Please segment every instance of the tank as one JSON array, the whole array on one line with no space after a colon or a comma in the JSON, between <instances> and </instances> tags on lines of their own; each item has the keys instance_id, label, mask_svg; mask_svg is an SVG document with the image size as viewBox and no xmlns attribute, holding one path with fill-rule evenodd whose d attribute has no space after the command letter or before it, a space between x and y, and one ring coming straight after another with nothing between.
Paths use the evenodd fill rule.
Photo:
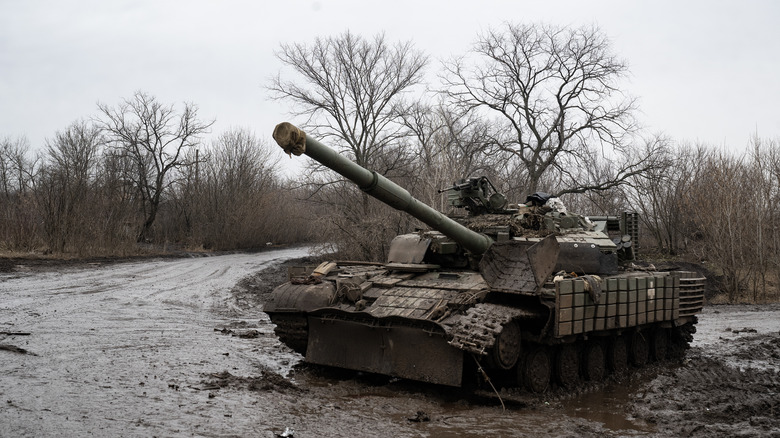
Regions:
<instances>
[{"instance_id":1,"label":"tank","mask_svg":"<svg viewBox=\"0 0 780 438\"><path fill-rule=\"evenodd\" d=\"M358 165L286 122L275 127L273 137L288 154L305 155L344 176L372 197L409 214L431 228L393 238L386 263L326 262L318 266L291 268L288 282L277 287L264 307L281 341L302 355L310 363L451 386L462 386L465 382L495 379L540 393L554 387L570 389L583 380L598 381L611 372L622 372L656 361L682 357L691 339L703 304L704 278L691 271L654 271L635 264L638 219L635 213L590 218L568 212L559 199L538 192L521 204L511 206L486 177L467 178L444 189L451 205L464 213L451 218L421 202L385 177Z\"/></svg>"}]
</instances>

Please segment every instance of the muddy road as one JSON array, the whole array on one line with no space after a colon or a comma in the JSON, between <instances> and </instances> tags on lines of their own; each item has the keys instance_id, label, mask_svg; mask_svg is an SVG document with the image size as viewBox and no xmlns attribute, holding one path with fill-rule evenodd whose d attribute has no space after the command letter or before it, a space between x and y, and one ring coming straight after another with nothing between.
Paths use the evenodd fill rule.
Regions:
<instances>
[{"instance_id":1,"label":"muddy road","mask_svg":"<svg viewBox=\"0 0 780 438\"><path fill-rule=\"evenodd\" d=\"M278 281L282 261L307 255L304 249L289 249L262 253L41 269L16 266L12 272L0 272L0 436L248 436L271 437L291 432L295 437L336 436L426 436L780 436L780 306L724 306L704 308L695 342L684 363L649 366L630 376L613 376L600 385L582 385L575 393L532 396L512 390L502 390L499 397L486 390L467 393L453 389L300 365L300 357L280 345L266 316L260 310L269 282Z\"/></svg>"}]
</instances>

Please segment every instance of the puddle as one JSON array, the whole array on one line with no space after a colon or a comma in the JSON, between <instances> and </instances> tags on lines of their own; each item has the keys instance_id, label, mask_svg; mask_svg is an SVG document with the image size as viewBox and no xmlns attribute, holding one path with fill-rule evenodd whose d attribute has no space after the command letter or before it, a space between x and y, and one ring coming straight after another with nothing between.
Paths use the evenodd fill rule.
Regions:
<instances>
[{"instance_id":1,"label":"puddle","mask_svg":"<svg viewBox=\"0 0 780 438\"><path fill-rule=\"evenodd\" d=\"M625 408L631 404L632 396L651 380L651 377L638 378L626 384L608 383L602 389L583 394L562 402L564 412L568 415L603 424L605 428L614 431L642 433L647 433L656 431L653 426L640 419L634 418Z\"/></svg>"}]
</instances>

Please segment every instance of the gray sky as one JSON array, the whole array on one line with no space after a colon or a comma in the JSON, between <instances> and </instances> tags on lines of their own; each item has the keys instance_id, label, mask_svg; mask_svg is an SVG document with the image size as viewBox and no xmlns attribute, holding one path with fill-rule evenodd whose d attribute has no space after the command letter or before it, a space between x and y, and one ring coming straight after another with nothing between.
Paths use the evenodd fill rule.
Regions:
<instances>
[{"instance_id":1,"label":"gray sky","mask_svg":"<svg viewBox=\"0 0 780 438\"><path fill-rule=\"evenodd\" d=\"M431 72L438 70L438 60L466 53L479 32L510 22L541 22L564 25L597 24L611 38L615 53L627 61L632 75L623 88L640 99L641 120L650 132L664 132L679 141L700 142L741 152L752 134L776 140L780 134L780 24L780 2L774 1L468 1L395 1L286 0L282 1L196 0L181 1L125 0L0 0L0 138L26 136L34 149L78 119L96 116L98 102L114 106L140 89L167 104L196 103L202 120L215 119L214 135L232 127L248 127L267 141L276 123L289 119L285 106L270 100L264 86L283 67L273 55L280 43L313 42L316 37L336 35L348 30L369 38L383 30L389 42L412 40L416 48L431 56Z\"/></svg>"}]
</instances>

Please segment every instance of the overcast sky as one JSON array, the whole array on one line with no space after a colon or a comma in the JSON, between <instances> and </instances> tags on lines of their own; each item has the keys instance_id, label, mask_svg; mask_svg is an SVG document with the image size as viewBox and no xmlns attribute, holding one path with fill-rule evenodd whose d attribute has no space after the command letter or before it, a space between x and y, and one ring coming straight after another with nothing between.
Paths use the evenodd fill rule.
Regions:
<instances>
[{"instance_id":1,"label":"overcast sky","mask_svg":"<svg viewBox=\"0 0 780 438\"><path fill-rule=\"evenodd\" d=\"M276 123L290 119L283 106L269 99L265 85L283 67L273 54L281 43L312 43L317 36L335 36L347 30L369 38L382 31L389 42L409 41L431 57L430 72L438 71L438 60L466 53L479 32L511 22L540 22L562 25L596 24L612 39L614 52L628 62L631 76L623 88L640 99L641 120L650 132L664 132L679 141L700 142L741 152L753 134L772 139L780 139L780 4L776 1L459 1L395 0L391 1L291 0L278 1L200 0L175 1L149 0L0 0L0 138L26 136L34 149L78 119L96 116L98 101L113 106L140 89L167 104L195 103L203 120L215 119L214 135L232 127L247 127L266 140Z\"/></svg>"}]
</instances>

